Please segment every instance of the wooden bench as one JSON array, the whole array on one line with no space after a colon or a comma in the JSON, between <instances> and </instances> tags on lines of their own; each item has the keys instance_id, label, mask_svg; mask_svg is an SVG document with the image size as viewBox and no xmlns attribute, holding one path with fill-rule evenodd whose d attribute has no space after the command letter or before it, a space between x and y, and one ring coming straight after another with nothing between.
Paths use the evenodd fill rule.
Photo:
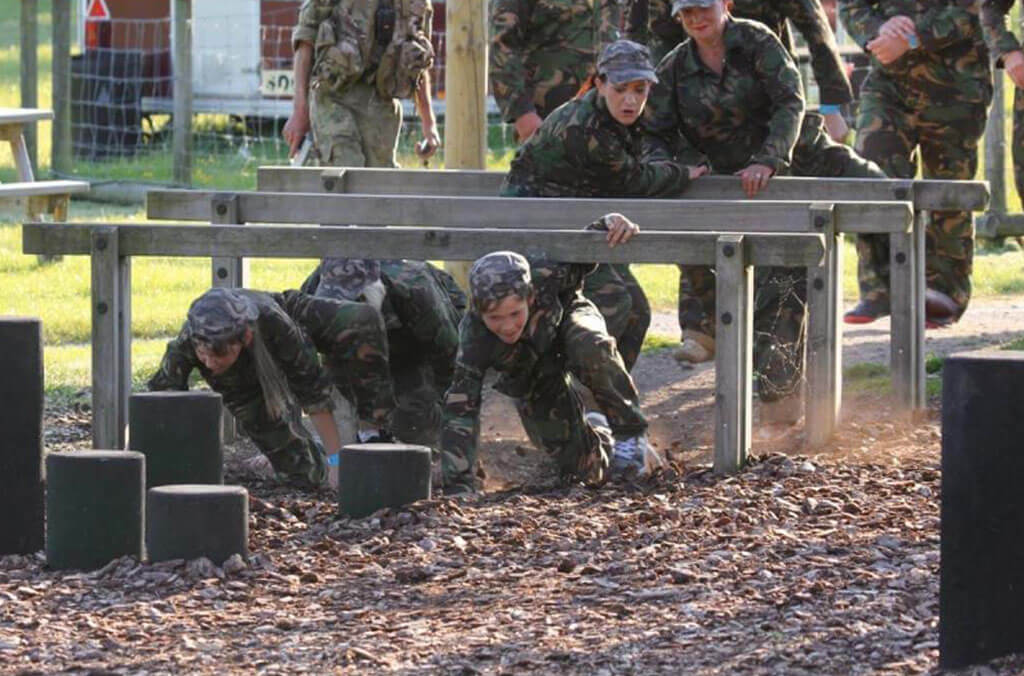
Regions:
<instances>
[{"instance_id":1,"label":"wooden bench","mask_svg":"<svg viewBox=\"0 0 1024 676\"><path fill-rule=\"evenodd\" d=\"M364 225L513 228L578 228L605 213L619 210L640 223L643 230L825 233L825 265L808 267L807 440L812 447L827 442L838 419L842 386L841 349L842 345L841 262L838 233L865 230L871 232L909 232L911 214L909 202L843 203L660 200L560 199L386 195L334 195L286 193L216 193L193 191L159 190L148 193L147 210L149 218L213 220L220 223L273 222L353 223ZM245 286L244 261L215 259L213 277L216 284ZM903 361L904 381L911 381L910 356Z\"/></svg>"},{"instance_id":2,"label":"wooden bench","mask_svg":"<svg viewBox=\"0 0 1024 676\"><path fill-rule=\"evenodd\" d=\"M569 262L713 264L716 268L718 297L715 420L715 470L734 473L743 465L749 452L751 427L752 265L820 266L825 256L825 237L820 234L726 234L711 232L641 232L628 246L608 248L603 233L569 230L451 228L258 226L28 223L23 226L24 253L87 255L91 256L93 445L98 448L122 447L131 377L131 256L289 257L310 258L358 253L367 258L471 260L496 249L510 249ZM805 217L833 220L835 211L829 207L789 206L790 215L801 211ZM687 220L702 218L696 211Z\"/></svg>"},{"instance_id":3,"label":"wooden bench","mask_svg":"<svg viewBox=\"0 0 1024 676\"><path fill-rule=\"evenodd\" d=\"M979 211L985 208L989 196L987 183L975 181L905 180L889 179L837 179L777 177L755 199L764 200L880 201L896 200L912 202L915 214L913 231L876 230L851 227L844 232L890 232L891 301L892 305L890 362L895 399L902 408L918 412L926 407L924 352L925 226L927 212L935 210ZM347 168L260 167L258 171L258 190L277 192L322 192L373 194L418 194L484 196L497 194L504 174L490 171L435 171ZM692 183L684 199L745 199L738 179L726 176L709 176ZM984 217L979 216L979 233ZM1014 234L1008 227L1004 234ZM1019 229L1024 231L1024 218Z\"/></svg>"}]
</instances>

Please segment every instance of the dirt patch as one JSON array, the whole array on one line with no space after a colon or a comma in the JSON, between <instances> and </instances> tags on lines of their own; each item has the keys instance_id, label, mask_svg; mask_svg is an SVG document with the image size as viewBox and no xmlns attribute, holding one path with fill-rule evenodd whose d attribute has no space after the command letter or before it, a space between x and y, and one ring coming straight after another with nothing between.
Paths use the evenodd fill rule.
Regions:
<instances>
[{"instance_id":1,"label":"dirt patch","mask_svg":"<svg viewBox=\"0 0 1024 676\"><path fill-rule=\"evenodd\" d=\"M236 672L563 673L923 673L937 666L940 453L939 401L917 422L891 419L891 401L885 393L847 390L842 423L831 445L811 457L804 454L799 426L787 438L755 439L753 464L737 477L717 478L709 473L713 368L682 369L664 349L643 355L635 372L654 440L672 459L674 469L651 483L608 486L600 490L553 487L546 457L529 447L509 400L489 391L481 430L489 493L462 500L438 499L358 520L336 519L332 495L298 493L258 478L244 461L254 450L243 442L229 450L228 481L245 485L251 492L250 561L144 564L126 558L92 573L49 571L40 555L0 557L0 656L6 672ZM1022 304L1001 301L978 307L955 328L927 334L929 350L939 354L1008 342L1022 333ZM88 443L88 409L82 397L77 405L47 409L47 438L49 450L79 449ZM847 330L846 363L888 361L886 326ZM1021 673L1024 659L1007 659L975 673ZM671 316L657 318L658 332L671 335Z\"/></svg>"}]
</instances>

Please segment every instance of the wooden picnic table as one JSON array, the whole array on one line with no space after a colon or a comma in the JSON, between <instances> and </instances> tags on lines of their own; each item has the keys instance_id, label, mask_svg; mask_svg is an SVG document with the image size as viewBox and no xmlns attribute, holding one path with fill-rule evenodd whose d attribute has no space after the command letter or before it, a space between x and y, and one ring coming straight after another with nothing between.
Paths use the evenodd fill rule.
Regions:
<instances>
[{"instance_id":1,"label":"wooden picnic table","mask_svg":"<svg viewBox=\"0 0 1024 676\"><path fill-rule=\"evenodd\" d=\"M34 182L34 176L24 137L24 129L26 125L40 121L53 119L54 115L52 110L32 108L6 108L0 107L0 140L5 140L10 143L20 181L25 182Z\"/></svg>"}]
</instances>

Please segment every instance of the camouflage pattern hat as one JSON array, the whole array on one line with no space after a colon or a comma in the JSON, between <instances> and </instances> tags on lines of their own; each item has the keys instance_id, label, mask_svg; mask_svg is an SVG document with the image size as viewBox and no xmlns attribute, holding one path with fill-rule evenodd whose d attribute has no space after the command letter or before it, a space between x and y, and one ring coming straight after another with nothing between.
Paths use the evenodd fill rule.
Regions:
<instances>
[{"instance_id":1,"label":"camouflage pattern hat","mask_svg":"<svg viewBox=\"0 0 1024 676\"><path fill-rule=\"evenodd\" d=\"M357 300L365 288L381 279L381 269L379 261L375 260L337 257L323 259L320 270L320 281L314 295L341 300Z\"/></svg>"},{"instance_id":2,"label":"camouflage pattern hat","mask_svg":"<svg viewBox=\"0 0 1024 676\"><path fill-rule=\"evenodd\" d=\"M640 80L646 80L653 83L659 82L651 60L649 49L645 45L625 39L620 39L604 47L597 61L597 74L603 76L612 84L620 84Z\"/></svg>"},{"instance_id":3,"label":"camouflage pattern hat","mask_svg":"<svg viewBox=\"0 0 1024 676\"><path fill-rule=\"evenodd\" d=\"M704 8L713 6L718 0L673 0L671 11L673 17L685 8L697 7Z\"/></svg>"},{"instance_id":4,"label":"camouflage pattern hat","mask_svg":"<svg viewBox=\"0 0 1024 676\"><path fill-rule=\"evenodd\" d=\"M472 305L479 312L484 311L488 306L513 294L526 299L529 295L531 282L530 265L522 255L508 251L500 251L490 253L478 259L473 265L469 273L469 286Z\"/></svg>"},{"instance_id":5,"label":"camouflage pattern hat","mask_svg":"<svg viewBox=\"0 0 1024 676\"><path fill-rule=\"evenodd\" d=\"M259 309L254 301L237 290L228 288L212 288L194 301L190 306L187 317L187 323L190 337L212 343L228 340L240 339L246 328L256 321L259 315Z\"/></svg>"}]
</instances>

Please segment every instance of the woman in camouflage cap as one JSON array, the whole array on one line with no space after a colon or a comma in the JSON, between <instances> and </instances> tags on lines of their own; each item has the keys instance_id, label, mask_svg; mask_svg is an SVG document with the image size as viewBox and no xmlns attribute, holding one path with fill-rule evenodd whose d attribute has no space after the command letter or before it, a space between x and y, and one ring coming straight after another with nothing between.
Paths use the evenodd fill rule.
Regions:
<instances>
[{"instance_id":1,"label":"woman in camouflage cap","mask_svg":"<svg viewBox=\"0 0 1024 676\"><path fill-rule=\"evenodd\" d=\"M343 393L355 398L356 409L383 422L390 419L395 404L388 371L386 341L379 316L367 305L316 298L292 291L276 294L244 289L212 288L194 301L179 335L169 342L159 368L148 383L149 390L187 390L190 373L196 369L213 390L221 394L225 405L283 480L306 488L322 485L335 466L341 444L331 411L333 407L330 395L333 375L347 371ZM309 416L324 445L313 440L301 424L301 411ZM316 354L319 347L325 352L329 373L322 368ZM336 484L336 472L331 472L331 481Z\"/></svg>"},{"instance_id":2,"label":"woman in camouflage cap","mask_svg":"<svg viewBox=\"0 0 1024 676\"><path fill-rule=\"evenodd\" d=\"M646 421L639 407L639 396L599 312L581 293L584 277L593 270L594 264L569 264L527 259L515 252L501 251L477 259L470 272L470 308L461 324L459 347L452 384L446 393L440 446L445 492L474 491L482 387L486 371L493 368L501 375L493 387L514 399L523 425L533 443L553 457L563 479L600 484L611 459L612 471L647 473L662 462L646 442ZM610 247L627 241L639 228L620 214L610 214L587 228L606 230ZM581 381L593 394L603 414L585 416L583 402L571 384L570 373Z\"/></svg>"},{"instance_id":3,"label":"woman in camouflage cap","mask_svg":"<svg viewBox=\"0 0 1024 676\"><path fill-rule=\"evenodd\" d=\"M641 154L642 115L652 84L657 81L647 47L627 40L618 40L603 49L598 60L592 89L559 107L546 118L540 127L518 150L502 188L502 195L521 197L673 197L684 190L690 181L706 171L706 167L692 168L672 160L647 161ZM595 303L607 322L609 333L616 338L627 367L631 370L639 354L651 317L648 299L627 265L603 265L585 280L584 295Z\"/></svg>"}]
</instances>

